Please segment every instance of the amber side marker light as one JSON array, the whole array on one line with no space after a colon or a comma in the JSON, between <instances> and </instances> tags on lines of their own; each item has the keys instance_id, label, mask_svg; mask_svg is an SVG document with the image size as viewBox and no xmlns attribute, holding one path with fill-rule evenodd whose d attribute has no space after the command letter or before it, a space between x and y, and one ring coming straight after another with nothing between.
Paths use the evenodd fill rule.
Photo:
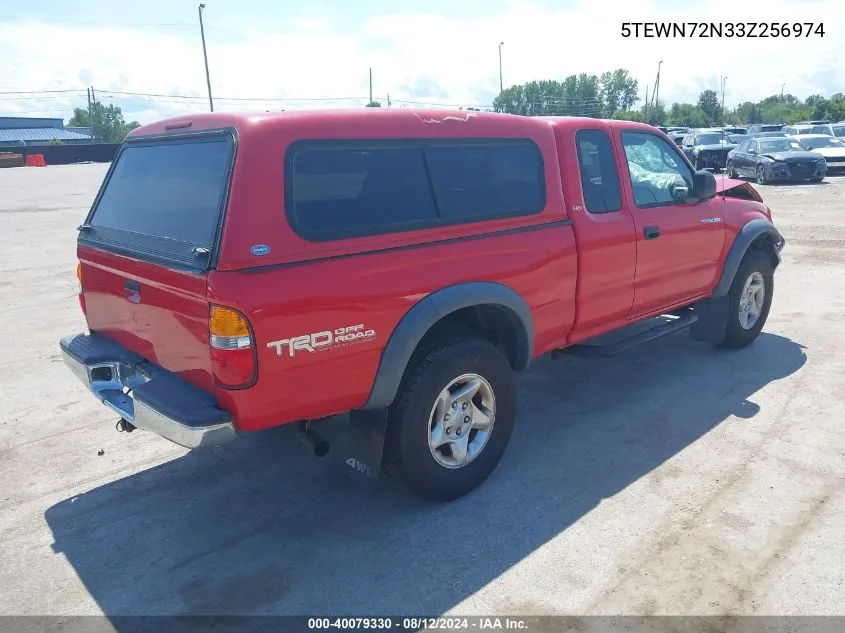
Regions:
<instances>
[{"instance_id":1,"label":"amber side marker light","mask_svg":"<svg viewBox=\"0 0 845 633\"><path fill-rule=\"evenodd\" d=\"M86 309L85 298L83 292L83 284L82 267L81 262L77 262L76 275L78 283L78 298L81 310L82 310L83 314L86 314Z\"/></svg>"},{"instance_id":2,"label":"amber side marker light","mask_svg":"<svg viewBox=\"0 0 845 633\"><path fill-rule=\"evenodd\" d=\"M256 362L251 330L248 321L240 312L230 308L219 306L211 306L209 316L209 328L212 368L217 383L223 388L243 388L253 385L256 377Z\"/></svg>"}]
</instances>

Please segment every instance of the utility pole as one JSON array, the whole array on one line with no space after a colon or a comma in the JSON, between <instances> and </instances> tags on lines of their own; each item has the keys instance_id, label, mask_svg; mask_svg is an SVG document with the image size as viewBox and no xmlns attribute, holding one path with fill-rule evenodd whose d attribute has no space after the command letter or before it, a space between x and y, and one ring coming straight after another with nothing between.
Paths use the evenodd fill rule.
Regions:
<instances>
[{"instance_id":1,"label":"utility pole","mask_svg":"<svg viewBox=\"0 0 845 633\"><path fill-rule=\"evenodd\" d=\"M91 91L90 87L86 89L87 97L88 108L89 120L89 134L91 138L92 144L94 140L93 125L92 107L91 96Z\"/></svg>"},{"instance_id":2,"label":"utility pole","mask_svg":"<svg viewBox=\"0 0 845 633\"><path fill-rule=\"evenodd\" d=\"M92 135L94 142L96 142L96 130L94 125L96 116L95 115L97 110L95 106L97 103L93 86L91 86L90 89L91 115L90 119Z\"/></svg>"},{"instance_id":3,"label":"utility pole","mask_svg":"<svg viewBox=\"0 0 845 633\"><path fill-rule=\"evenodd\" d=\"M373 103L373 91L372 72L372 68L370 68L369 71L369 104L372 105Z\"/></svg>"},{"instance_id":4,"label":"utility pole","mask_svg":"<svg viewBox=\"0 0 845 633\"><path fill-rule=\"evenodd\" d=\"M784 95L784 91L785 83L782 84L781 93L781 101L783 101Z\"/></svg>"},{"instance_id":5,"label":"utility pole","mask_svg":"<svg viewBox=\"0 0 845 633\"><path fill-rule=\"evenodd\" d=\"M643 112L643 118L646 120L642 121L647 123L647 115L648 110L649 102L648 104L649 87L650 86L646 85Z\"/></svg>"},{"instance_id":6,"label":"utility pole","mask_svg":"<svg viewBox=\"0 0 845 633\"><path fill-rule=\"evenodd\" d=\"M500 95L503 91L503 82L502 59L502 47L504 44L504 42L500 42L498 47L499 65L500 92Z\"/></svg>"},{"instance_id":7,"label":"utility pole","mask_svg":"<svg viewBox=\"0 0 845 633\"><path fill-rule=\"evenodd\" d=\"M387 108L390 108L391 104L391 102L389 92L387 95Z\"/></svg>"},{"instance_id":8,"label":"utility pole","mask_svg":"<svg viewBox=\"0 0 845 633\"><path fill-rule=\"evenodd\" d=\"M658 69L654 95L654 104L659 106L659 89L660 81L661 67L664 60L660 60L658 65Z\"/></svg>"},{"instance_id":9,"label":"utility pole","mask_svg":"<svg viewBox=\"0 0 845 633\"><path fill-rule=\"evenodd\" d=\"M209 101L210 111L214 112L211 87L206 46L204 33L203 16L203 10L206 5L204 4L199 4L198 9L200 27L204 59Z\"/></svg>"},{"instance_id":10,"label":"utility pole","mask_svg":"<svg viewBox=\"0 0 845 633\"><path fill-rule=\"evenodd\" d=\"M722 124L725 125L725 88L727 76L723 76L725 77L721 77L721 114Z\"/></svg>"}]
</instances>

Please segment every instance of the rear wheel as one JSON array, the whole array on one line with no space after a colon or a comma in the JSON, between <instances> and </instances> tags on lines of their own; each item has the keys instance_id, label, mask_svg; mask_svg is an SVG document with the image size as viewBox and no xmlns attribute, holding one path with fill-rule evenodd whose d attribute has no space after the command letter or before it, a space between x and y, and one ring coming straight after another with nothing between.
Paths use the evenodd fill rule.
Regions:
<instances>
[{"instance_id":1,"label":"rear wheel","mask_svg":"<svg viewBox=\"0 0 845 633\"><path fill-rule=\"evenodd\" d=\"M756 248L751 248L746 254L735 276L729 292L729 307L726 334L723 346L733 348L743 347L754 341L761 331L767 319L773 297L773 267L768 255Z\"/></svg>"},{"instance_id":2,"label":"rear wheel","mask_svg":"<svg viewBox=\"0 0 845 633\"><path fill-rule=\"evenodd\" d=\"M385 470L396 477L417 495L432 501L449 501L459 498L484 482L497 466L506 449L514 425L516 408L516 384L514 374L508 362L499 350L486 340L472 338L446 341L412 360L396 400L390 408L385 448Z\"/></svg>"}]
</instances>

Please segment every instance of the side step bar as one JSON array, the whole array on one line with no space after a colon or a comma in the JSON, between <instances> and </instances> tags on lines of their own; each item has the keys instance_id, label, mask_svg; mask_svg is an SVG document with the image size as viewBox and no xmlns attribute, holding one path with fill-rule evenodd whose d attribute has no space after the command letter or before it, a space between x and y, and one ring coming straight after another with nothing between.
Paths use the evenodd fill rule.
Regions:
<instances>
[{"instance_id":1,"label":"side step bar","mask_svg":"<svg viewBox=\"0 0 845 633\"><path fill-rule=\"evenodd\" d=\"M675 313L676 318L664 321L663 323L620 340L604 344L597 342L609 335L602 336L553 352L552 358L558 358L568 356L573 356L585 358L594 358L614 356L628 351L643 344L651 342L660 338L687 328L697 321L698 317L691 310L685 310L680 313Z\"/></svg>"}]
</instances>

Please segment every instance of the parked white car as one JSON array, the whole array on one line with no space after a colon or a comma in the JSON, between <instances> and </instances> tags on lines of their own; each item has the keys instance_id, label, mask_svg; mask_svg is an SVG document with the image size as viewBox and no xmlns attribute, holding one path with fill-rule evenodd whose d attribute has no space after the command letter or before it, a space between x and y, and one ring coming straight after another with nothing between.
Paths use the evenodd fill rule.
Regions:
<instances>
[{"instance_id":1,"label":"parked white car","mask_svg":"<svg viewBox=\"0 0 845 633\"><path fill-rule=\"evenodd\" d=\"M845 121L841 121L843 122L822 124L813 126L810 131L811 134L823 134L833 136L840 138L845 138Z\"/></svg>"},{"instance_id":2,"label":"parked white car","mask_svg":"<svg viewBox=\"0 0 845 633\"><path fill-rule=\"evenodd\" d=\"M804 135L798 135L794 137L810 150L825 157L827 164L827 172L829 176L838 173L845 173L845 142L836 137L823 134L808 134Z\"/></svg>"},{"instance_id":3,"label":"parked white car","mask_svg":"<svg viewBox=\"0 0 845 633\"><path fill-rule=\"evenodd\" d=\"M790 136L797 136L807 134L811 132L813 125L807 124L796 124L794 125L784 126L781 131L786 134Z\"/></svg>"}]
</instances>

